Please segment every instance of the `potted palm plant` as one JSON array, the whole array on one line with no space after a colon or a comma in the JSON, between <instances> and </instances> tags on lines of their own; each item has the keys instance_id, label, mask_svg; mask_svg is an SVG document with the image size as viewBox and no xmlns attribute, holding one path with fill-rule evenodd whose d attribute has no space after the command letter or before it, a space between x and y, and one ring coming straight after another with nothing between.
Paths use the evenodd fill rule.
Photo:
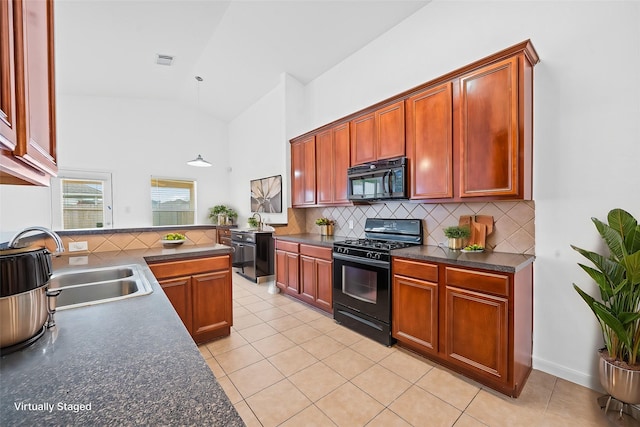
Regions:
<instances>
[{"instance_id":1,"label":"potted palm plant","mask_svg":"<svg viewBox=\"0 0 640 427\"><path fill-rule=\"evenodd\" d=\"M451 227L446 227L443 231L445 235L448 239L448 246L450 249L457 250L461 249L464 245L464 240L470 236L470 231L469 227L463 226L449 226Z\"/></svg>"},{"instance_id":2,"label":"potted palm plant","mask_svg":"<svg viewBox=\"0 0 640 427\"><path fill-rule=\"evenodd\" d=\"M589 260L594 267L578 264L595 281L599 289L599 300L589 295L574 283L573 287L592 310L598 320L603 336L605 348L600 350L599 369L600 382L609 395L620 401L631 404L640 404L640 362L638 355L640 344L640 226L632 215L621 209L613 209L608 213L607 224L595 218L591 218L608 249L608 255L590 251L571 245L572 248Z\"/></svg>"}]
</instances>

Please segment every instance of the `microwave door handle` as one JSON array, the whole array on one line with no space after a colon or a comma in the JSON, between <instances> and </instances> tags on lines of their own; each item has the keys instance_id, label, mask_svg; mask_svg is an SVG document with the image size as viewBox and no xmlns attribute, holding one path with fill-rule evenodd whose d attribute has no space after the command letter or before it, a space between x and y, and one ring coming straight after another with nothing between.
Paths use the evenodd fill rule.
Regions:
<instances>
[{"instance_id":1,"label":"microwave door handle","mask_svg":"<svg viewBox=\"0 0 640 427\"><path fill-rule=\"evenodd\" d=\"M388 173L388 178L387 182L388 186L388 193L391 197L392 194L393 184L393 175L394 175L392 170L391 169Z\"/></svg>"},{"instance_id":2,"label":"microwave door handle","mask_svg":"<svg viewBox=\"0 0 640 427\"><path fill-rule=\"evenodd\" d=\"M391 171L387 171L384 175L385 189L386 195L390 195L391 193Z\"/></svg>"}]
</instances>

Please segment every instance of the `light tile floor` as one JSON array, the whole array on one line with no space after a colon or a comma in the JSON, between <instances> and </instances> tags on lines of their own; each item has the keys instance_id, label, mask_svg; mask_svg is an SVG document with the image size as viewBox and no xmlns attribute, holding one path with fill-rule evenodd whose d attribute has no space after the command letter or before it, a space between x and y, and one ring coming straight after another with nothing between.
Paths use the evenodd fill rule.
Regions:
<instances>
[{"instance_id":1,"label":"light tile floor","mask_svg":"<svg viewBox=\"0 0 640 427\"><path fill-rule=\"evenodd\" d=\"M234 273L233 278L234 325L230 336L201 346L200 350L217 379L248 426L424 426L453 426L460 427L483 426L608 426L609 422L595 402L600 393L534 369L519 399L509 398L397 346L388 348L335 323L331 317L287 296L268 294L266 284L257 285Z\"/></svg>"}]
</instances>

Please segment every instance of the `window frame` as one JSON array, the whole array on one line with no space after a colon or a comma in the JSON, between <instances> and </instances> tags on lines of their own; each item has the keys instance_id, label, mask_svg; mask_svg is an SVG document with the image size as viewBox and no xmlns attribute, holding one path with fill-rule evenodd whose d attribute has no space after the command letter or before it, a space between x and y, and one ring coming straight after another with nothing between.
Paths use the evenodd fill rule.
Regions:
<instances>
[{"instance_id":1,"label":"window frame","mask_svg":"<svg viewBox=\"0 0 640 427\"><path fill-rule=\"evenodd\" d=\"M84 171L76 170L59 170L57 176L51 179L51 212L52 228L58 230L90 230L113 229L113 180L111 172ZM103 223L103 227L71 228L64 228L64 207L63 180L78 180L99 181L103 182Z\"/></svg>"},{"instance_id":2,"label":"window frame","mask_svg":"<svg viewBox=\"0 0 640 427\"><path fill-rule=\"evenodd\" d=\"M193 178L163 176L157 175L151 175L149 181L150 188L149 200L151 203L151 223L153 227L162 227L181 226L198 225L197 213L198 214L197 180ZM154 180L163 181L173 181L191 183L191 187L190 191L193 199L192 205L194 207L188 212L192 211L193 219L191 223L187 224L155 224L154 219L155 212L162 212L153 208L153 194L154 188L153 182Z\"/></svg>"}]
</instances>

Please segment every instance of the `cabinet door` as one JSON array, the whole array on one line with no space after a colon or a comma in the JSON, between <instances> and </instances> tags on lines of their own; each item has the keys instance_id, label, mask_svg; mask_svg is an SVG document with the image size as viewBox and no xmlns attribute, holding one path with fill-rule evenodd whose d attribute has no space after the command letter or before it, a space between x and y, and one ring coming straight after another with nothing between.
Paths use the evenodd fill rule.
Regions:
<instances>
[{"instance_id":1,"label":"cabinet door","mask_svg":"<svg viewBox=\"0 0 640 427\"><path fill-rule=\"evenodd\" d=\"M459 78L459 115L458 119L459 133L458 137L460 193L460 197L489 196L517 196L519 192L519 154L521 149L519 140L518 75L518 56L482 68Z\"/></svg>"},{"instance_id":2,"label":"cabinet door","mask_svg":"<svg viewBox=\"0 0 640 427\"><path fill-rule=\"evenodd\" d=\"M333 173L334 183L334 194L333 201L337 203L348 203L348 186L347 171L350 165L350 132L349 123L344 123L333 128L333 144L334 150L333 155L334 169Z\"/></svg>"},{"instance_id":3,"label":"cabinet door","mask_svg":"<svg viewBox=\"0 0 640 427\"><path fill-rule=\"evenodd\" d=\"M275 276L276 284L280 289L285 290L287 287L288 280L287 261L287 252L280 250L275 250Z\"/></svg>"},{"instance_id":4,"label":"cabinet door","mask_svg":"<svg viewBox=\"0 0 640 427\"><path fill-rule=\"evenodd\" d=\"M0 148L13 151L16 145L17 136L16 131L16 102L14 38L13 21L13 1L2 1L0 4Z\"/></svg>"},{"instance_id":5,"label":"cabinet door","mask_svg":"<svg viewBox=\"0 0 640 427\"><path fill-rule=\"evenodd\" d=\"M312 136L304 140L295 142L291 144L292 178L292 206L303 206L317 203L316 200L315 142L315 138Z\"/></svg>"},{"instance_id":6,"label":"cabinet door","mask_svg":"<svg viewBox=\"0 0 640 427\"><path fill-rule=\"evenodd\" d=\"M204 342L218 336L228 335L232 322L232 308L231 279L229 270L221 271L196 275L192 276L193 333L194 340L198 343Z\"/></svg>"},{"instance_id":7,"label":"cabinet door","mask_svg":"<svg viewBox=\"0 0 640 427\"><path fill-rule=\"evenodd\" d=\"M31 184L49 186L50 177L57 175L55 128L55 95L54 72L53 31L53 0L32 1L18 0L9 1L3 0L0 10L0 145L0 184Z\"/></svg>"},{"instance_id":8,"label":"cabinet door","mask_svg":"<svg viewBox=\"0 0 640 427\"><path fill-rule=\"evenodd\" d=\"M427 353L438 353L438 284L433 282L425 281L394 274L392 291L393 301L392 336L398 340Z\"/></svg>"},{"instance_id":9,"label":"cabinet door","mask_svg":"<svg viewBox=\"0 0 640 427\"><path fill-rule=\"evenodd\" d=\"M451 286L446 286L446 324L445 328L446 348L446 354L449 361L456 364L503 381L507 382L508 350L508 299Z\"/></svg>"},{"instance_id":10,"label":"cabinet door","mask_svg":"<svg viewBox=\"0 0 640 427\"><path fill-rule=\"evenodd\" d=\"M351 166L369 162L376 160L376 136L375 113L370 113L353 119L350 123L351 164Z\"/></svg>"},{"instance_id":11,"label":"cabinet door","mask_svg":"<svg viewBox=\"0 0 640 427\"><path fill-rule=\"evenodd\" d=\"M376 148L376 159L384 159L397 157L405 155L405 118L404 101L401 101L376 111L375 116L375 120L377 129Z\"/></svg>"},{"instance_id":12,"label":"cabinet door","mask_svg":"<svg viewBox=\"0 0 640 427\"><path fill-rule=\"evenodd\" d=\"M333 133L331 129L328 129L316 135L316 172L317 204L331 204L334 200L334 165L335 159L333 147Z\"/></svg>"},{"instance_id":13,"label":"cabinet door","mask_svg":"<svg viewBox=\"0 0 640 427\"><path fill-rule=\"evenodd\" d=\"M191 289L191 276L160 280L158 281L163 290L190 334L192 334Z\"/></svg>"},{"instance_id":14,"label":"cabinet door","mask_svg":"<svg viewBox=\"0 0 640 427\"><path fill-rule=\"evenodd\" d=\"M299 279L299 255L294 253L290 253L286 252L286 267L287 275L286 292L295 296L297 296L301 291Z\"/></svg>"},{"instance_id":15,"label":"cabinet door","mask_svg":"<svg viewBox=\"0 0 640 427\"><path fill-rule=\"evenodd\" d=\"M297 253L293 253L281 250L276 250L276 285L285 292L294 296L298 296L300 292L299 277L298 273L299 269L298 264L299 260L299 256Z\"/></svg>"},{"instance_id":16,"label":"cabinet door","mask_svg":"<svg viewBox=\"0 0 640 427\"><path fill-rule=\"evenodd\" d=\"M314 304L317 296L317 282L316 263L314 258L302 255L299 257L300 275L300 298L309 303Z\"/></svg>"},{"instance_id":17,"label":"cabinet door","mask_svg":"<svg viewBox=\"0 0 640 427\"><path fill-rule=\"evenodd\" d=\"M333 283L333 262L331 261L320 259L316 259L316 306L332 314L333 305L332 307Z\"/></svg>"},{"instance_id":18,"label":"cabinet door","mask_svg":"<svg viewBox=\"0 0 640 427\"><path fill-rule=\"evenodd\" d=\"M453 197L453 141L452 134L453 130L452 113L452 83L446 83L415 95L406 100L406 108L407 156L409 160L409 175L411 180L410 189L412 199L447 198Z\"/></svg>"},{"instance_id":19,"label":"cabinet door","mask_svg":"<svg viewBox=\"0 0 640 427\"><path fill-rule=\"evenodd\" d=\"M24 102L25 108L19 110L19 120L25 124L24 132L18 132L18 144L14 153L31 165L51 175L56 175L57 169L55 154L56 150L55 139L55 95L53 63L53 0L45 1L14 1L14 13L17 18L14 23L16 38L19 33L22 38L16 45L16 50L21 51L23 62L24 74L16 73L16 84L24 88L24 99L18 98L18 103Z\"/></svg>"}]
</instances>

